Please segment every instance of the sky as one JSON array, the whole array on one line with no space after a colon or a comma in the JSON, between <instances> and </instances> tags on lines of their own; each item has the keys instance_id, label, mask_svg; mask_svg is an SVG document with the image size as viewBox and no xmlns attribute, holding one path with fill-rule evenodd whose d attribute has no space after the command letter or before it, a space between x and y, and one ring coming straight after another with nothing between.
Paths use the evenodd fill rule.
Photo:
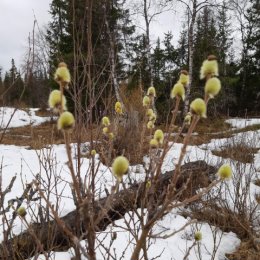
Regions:
<instances>
[{"instance_id":1,"label":"sky","mask_svg":"<svg viewBox=\"0 0 260 260\"><path fill-rule=\"evenodd\" d=\"M0 0L0 65L4 71L10 69L11 65L11 59L14 58L18 68L22 62L22 58L26 50L27 43L27 39L33 27L34 13L40 27L47 24L50 19L50 14L48 13L49 7L51 0Z\"/></svg>"},{"instance_id":2,"label":"sky","mask_svg":"<svg viewBox=\"0 0 260 260\"><path fill-rule=\"evenodd\" d=\"M28 44L28 37L30 32L32 32L34 18L34 14L40 27L47 25L51 18L49 11L49 6L52 0L0 0L0 67L2 67L4 71L9 70L11 66L11 59L14 58L17 67L19 68L22 63ZM182 14L184 9L182 5L175 2L174 9L157 16L151 24L151 43L154 44L159 36L162 40L164 37L164 33L171 31L173 34L173 43L176 44L179 37L179 33L181 29L181 21L184 19ZM139 16L140 17L131 17L137 25L138 32L141 32L140 27L144 27L144 22L143 18ZM130 4L132 4L141 0L128 0ZM134 6L130 12L134 10Z\"/></svg>"},{"instance_id":3,"label":"sky","mask_svg":"<svg viewBox=\"0 0 260 260\"><path fill-rule=\"evenodd\" d=\"M34 18L34 14L40 27L48 24L49 19L50 21L49 6L52 0L0 0L0 67L2 67L4 71L9 70L11 66L11 59L14 58L17 67L19 68L22 63L25 52L28 45L28 37L30 32L32 32ZM180 19L180 15L176 15L172 10L156 17L154 21L151 25L151 36L152 42L155 42L159 35L162 39L167 31L173 31L176 41L179 29ZM142 24L142 18L140 18L140 24Z\"/></svg>"}]
</instances>

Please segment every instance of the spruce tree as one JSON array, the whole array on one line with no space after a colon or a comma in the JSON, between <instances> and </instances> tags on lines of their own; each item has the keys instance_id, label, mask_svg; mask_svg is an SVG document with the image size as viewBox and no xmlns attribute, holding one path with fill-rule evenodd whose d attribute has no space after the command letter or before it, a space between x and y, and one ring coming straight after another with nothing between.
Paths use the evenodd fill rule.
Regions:
<instances>
[{"instance_id":1,"label":"spruce tree","mask_svg":"<svg viewBox=\"0 0 260 260\"><path fill-rule=\"evenodd\" d=\"M181 32L180 33L180 37L178 41L177 52L177 57L176 62L177 60L177 66L180 68L186 68L184 69L188 70L188 32L187 28L186 28L184 23L183 23Z\"/></svg>"},{"instance_id":2,"label":"spruce tree","mask_svg":"<svg viewBox=\"0 0 260 260\"><path fill-rule=\"evenodd\" d=\"M217 31L213 13L209 7L205 7L202 12L198 17L196 25L195 37L194 46L194 56L193 71L200 71L201 63L206 59L209 54L213 54L218 57L217 38ZM200 82L198 74L194 74L194 78L193 84L194 90L193 94L203 94L202 82Z\"/></svg>"},{"instance_id":3,"label":"spruce tree","mask_svg":"<svg viewBox=\"0 0 260 260\"><path fill-rule=\"evenodd\" d=\"M82 103L85 107L90 106L92 111L93 106L90 102L91 96L95 95L98 99L93 103L98 104L102 107L102 102L109 96L115 82L112 78L118 81L125 77L125 73L123 57L126 55L124 51L126 44L123 40L133 32L133 28L129 22L129 14L123 2L116 0L87 1L81 0L77 1L61 0L53 0L51 6L52 21L49 26L49 30L47 38L51 45L59 46L52 48L51 61L56 67L58 62L65 61L70 69L73 77L72 90L71 88L72 95L79 105ZM102 93L104 98L100 104L99 101ZM112 71L116 71L115 76L111 76Z\"/></svg>"},{"instance_id":4,"label":"spruce tree","mask_svg":"<svg viewBox=\"0 0 260 260\"><path fill-rule=\"evenodd\" d=\"M220 94L214 103L215 103L215 106L219 112L226 113L228 111L232 113L232 107L236 106L236 97L234 89L234 85L237 80L237 66L235 66L234 54L232 54L232 39L231 18L228 14L228 7L226 1L224 0L221 5L216 14L217 26L216 44L217 44L218 53L219 73L221 81L222 87ZM218 102L221 98L222 102Z\"/></svg>"},{"instance_id":5,"label":"spruce tree","mask_svg":"<svg viewBox=\"0 0 260 260\"><path fill-rule=\"evenodd\" d=\"M11 62L11 66L10 71L6 72L3 85L4 92L3 96L3 100L4 104L9 105L15 105L22 100L24 91L24 83L19 71L17 69L14 59L12 59Z\"/></svg>"}]
</instances>

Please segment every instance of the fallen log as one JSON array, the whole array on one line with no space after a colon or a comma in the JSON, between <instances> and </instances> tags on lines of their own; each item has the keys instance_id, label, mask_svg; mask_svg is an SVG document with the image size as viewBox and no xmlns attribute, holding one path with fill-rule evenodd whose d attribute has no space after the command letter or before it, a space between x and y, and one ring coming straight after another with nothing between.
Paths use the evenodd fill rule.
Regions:
<instances>
[{"instance_id":1,"label":"fallen log","mask_svg":"<svg viewBox=\"0 0 260 260\"><path fill-rule=\"evenodd\" d=\"M104 231L108 225L121 218L128 212L139 208L142 196L142 189L146 183L137 183L113 195L113 200L110 196L97 200L93 208L95 219L98 218L108 199L110 199L110 206L107 212L96 225L96 231ZM181 168L181 176L178 181L176 189L180 189L184 183L188 186L182 194L182 199L187 198L195 194L196 190L203 187L207 187L213 180L216 172L216 168L208 165L203 161L198 161L185 164ZM35 223L30 226L30 230L34 232L41 243L44 250L48 252L52 250L57 251L66 251L72 246L71 242L64 234L55 221L51 221L44 223ZM29 231L28 230L10 239L6 242L0 245L0 260L22 260L36 255L38 249L37 244ZM162 203L165 197L166 191L172 177L175 171L171 171L160 176L158 188L156 192L159 201L158 204ZM76 210L69 213L61 218L67 227L76 234L76 230L75 223L79 222L80 218L79 214ZM84 225L82 225L81 234L77 234L79 236L85 232Z\"/></svg>"}]
</instances>

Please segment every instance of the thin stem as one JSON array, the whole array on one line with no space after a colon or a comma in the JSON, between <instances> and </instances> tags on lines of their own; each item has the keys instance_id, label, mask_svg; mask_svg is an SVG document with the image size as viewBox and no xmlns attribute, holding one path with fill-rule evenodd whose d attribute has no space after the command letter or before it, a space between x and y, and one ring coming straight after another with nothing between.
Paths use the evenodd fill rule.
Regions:
<instances>
[{"instance_id":1,"label":"thin stem","mask_svg":"<svg viewBox=\"0 0 260 260\"><path fill-rule=\"evenodd\" d=\"M173 175L173 179L172 181L174 187L179 177L181 164L185 156L187 147L189 143L191 135L197 124L200 118L199 116L195 115L190 126L187 134L184 139L183 144L179 158L178 162L175 169L175 174Z\"/></svg>"},{"instance_id":2,"label":"thin stem","mask_svg":"<svg viewBox=\"0 0 260 260\"><path fill-rule=\"evenodd\" d=\"M146 243L146 239L149 233L150 229L150 227L146 226L145 226L142 231L141 235L137 242L137 244L135 248L133 254L132 252L131 260L139 260L139 255L141 250L145 244Z\"/></svg>"},{"instance_id":3,"label":"thin stem","mask_svg":"<svg viewBox=\"0 0 260 260\"><path fill-rule=\"evenodd\" d=\"M80 203L82 202L82 198L81 197L79 183L75 174L74 168L73 165L72 154L69 139L69 133L66 131L64 131L64 137L66 149L67 154L68 158L68 164L69 168L73 183L74 188L77 195L78 202Z\"/></svg>"}]
</instances>

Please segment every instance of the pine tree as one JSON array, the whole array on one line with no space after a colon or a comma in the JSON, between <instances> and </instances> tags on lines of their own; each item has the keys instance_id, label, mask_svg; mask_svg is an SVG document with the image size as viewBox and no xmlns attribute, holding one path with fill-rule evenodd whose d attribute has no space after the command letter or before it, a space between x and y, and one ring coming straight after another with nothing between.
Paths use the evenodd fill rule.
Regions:
<instances>
[{"instance_id":1,"label":"pine tree","mask_svg":"<svg viewBox=\"0 0 260 260\"><path fill-rule=\"evenodd\" d=\"M177 57L176 62L177 60L177 66L180 68L186 68L184 69L188 70L188 31L184 24L183 23L182 29L180 33L180 37L178 41L177 53Z\"/></svg>"},{"instance_id":2,"label":"pine tree","mask_svg":"<svg viewBox=\"0 0 260 260\"><path fill-rule=\"evenodd\" d=\"M227 68L228 56L230 49L232 45L232 40L231 36L232 32L231 27L231 17L228 17L227 13L228 9L226 2L227 1L223 1L221 6L217 14L217 33L216 37L218 52L218 61L220 65L219 67L220 75L227 76Z\"/></svg>"},{"instance_id":3,"label":"pine tree","mask_svg":"<svg viewBox=\"0 0 260 260\"><path fill-rule=\"evenodd\" d=\"M232 38L231 19L228 15L228 7L226 1L223 1L221 6L218 11L216 15L217 25L217 31L216 40L218 52L219 71L222 87L220 94L217 98L215 104L216 109L220 112L225 113L228 111L232 111L232 107L236 106L236 102L237 102L235 93L234 88L235 90L234 84L237 82L238 78L236 74L237 72L237 66L235 66L234 55L232 52ZM220 99L223 102L219 102Z\"/></svg>"},{"instance_id":4,"label":"pine tree","mask_svg":"<svg viewBox=\"0 0 260 260\"><path fill-rule=\"evenodd\" d=\"M8 105L13 105L17 104L18 100L19 102L22 100L24 91L24 83L20 74L16 67L14 59L12 59L11 62L11 67L9 71L10 72L6 72L4 80L4 89L3 102Z\"/></svg>"},{"instance_id":5,"label":"pine tree","mask_svg":"<svg viewBox=\"0 0 260 260\"><path fill-rule=\"evenodd\" d=\"M218 57L217 38L217 31L213 13L209 7L205 7L202 12L198 17L196 25L195 37L194 46L194 56L193 71L200 71L201 63L206 59L209 54L213 54ZM194 88L194 92L202 94L203 92L202 83L200 82L198 72L194 76L193 86Z\"/></svg>"},{"instance_id":6,"label":"pine tree","mask_svg":"<svg viewBox=\"0 0 260 260\"><path fill-rule=\"evenodd\" d=\"M125 74L123 58L126 54L125 50L126 44L124 40L133 32L133 28L130 23L129 18L129 14L123 2L116 0L86 1L82 0L77 1L61 0L53 0L51 6L51 12L53 19L49 27L48 39L51 45L58 45L52 49L51 62L56 66L58 61L65 61L71 69L73 77L72 91L75 100L79 100L78 104L84 103L84 107L89 106L93 109L93 104L89 103L93 96L98 97L94 104L98 104L98 100L103 92L103 102L108 95L109 97L112 88L118 87L119 79L124 78Z\"/></svg>"},{"instance_id":7,"label":"pine tree","mask_svg":"<svg viewBox=\"0 0 260 260\"><path fill-rule=\"evenodd\" d=\"M48 42L50 46L50 63L52 69L54 70L54 68L60 60L65 60L65 56L73 51L73 48L71 38L71 32L68 26L68 10L69 6L67 0L53 0L50 6L50 13L52 17L52 21L49 23L49 27L46 37Z\"/></svg>"},{"instance_id":8,"label":"pine tree","mask_svg":"<svg viewBox=\"0 0 260 260\"><path fill-rule=\"evenodd\" d=\"M239 74L239 79L236 85L236 94L238 102L237 110L241 113L247 113L248 111L252 111L258 108L259 110L259 97L258 93L260 92L258 71L259 69L259 26L259 1L255 0L249 0L246 5L239 5L234 0L232 6L236 15L238 24L240 28L242 48L241 52Z\"/></svg>"},{"instance_id":9,"label":"pine tree","mask_svg":"<svg viewBox=\"0 0 260 260\"><path fill-rule=\"evenodd\" d=\"M165 70L165 49L164 51L161 47L160 39L158 37L156 44L156 46L152 55L152 63L154 78L154 83L157 87L159 85L163 78L163 73Z\"/></svg>"},{"instance_id":10,"label":"pine tree","mask_svg":"<svg viewBox=\"0 0 260 260\"><path fill-rule=\"evenodd\" d=\"M247 20L245 46L247 49L245 53L244 61L246 65L244 68L244 75L243 79L245 80L245 84L241 92L240 97L241 103L245 105L247 109L255 111L260 108L260 81L259 77L260 61L260 17L259 15L260 5L259 1L255 0L250 0L251 5L247 10L247 15L246 13Z\"/></svg>"},{"instance_id":11,"label":"pine tree","mask_svg":"<svg viewBox=\"0 0 260 260\"><path fill-rule=\"evenodd\" d=\"M178 59L178 52L175 48L173 44L172 45L173 36L171 32L165 33L165 34L163 42L165 47L164 51L165 67L165 72L164 74L172 73L173 69L177 66L179 65L177 61Z\"/></svg>"}]
</instances>

